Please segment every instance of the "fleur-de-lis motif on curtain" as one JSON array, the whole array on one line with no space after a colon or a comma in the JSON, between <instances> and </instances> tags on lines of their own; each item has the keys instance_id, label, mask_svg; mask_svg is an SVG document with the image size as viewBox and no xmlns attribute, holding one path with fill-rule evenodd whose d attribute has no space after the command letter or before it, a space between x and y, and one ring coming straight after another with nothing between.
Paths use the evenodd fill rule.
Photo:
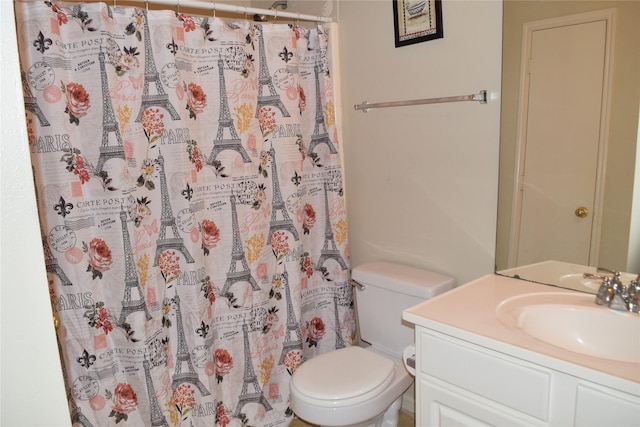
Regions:
<instances>
[{"instance_id":1,"label":"fleur-de-lis motif on curtain","mask_svg":"<svg viewBox=\"0 0 640 427\"><path fill-rule=\"evenodd\" d=\"M185 198L186 200L191 201L193 194L193 190L190 186L188 182L185 189L181 191L181 193Z\"/></svg>"},{"instance_id":2,"label":"fleur-de-lis motif on curtain","mask_svg":"<svg viewBox=\"0 0 640 427\"><path fill-rule=\"evenodd\" d=\"M205 321L202 321L200 327L196 329L196 333L202 337L202 338L206 338L207 334L208 336L209 329L210 327L203 322Z\"/></svg>"},{"instance_id":3,"label":"fleur-de-lis motif on curtain","mask_svg":"<svg viewBox=\"0 0 640 427\"><path fill-rule=\"evenodd\" d=\"M291 179L294 185L299 186L301 182L302 178L296 171Z\"/></svg>"},{"instance_id":4,"label":"fleur-de-lis motif on curtain","mask_svg":"<svg viewBox=\"0 0 640 427\"><path fill-rule=\"evenodd\" d=\"M45 38L42 32L40 31L38 35L38 38L33 42L33 46L41 53L44 54L45 51L49 49L49 46L53 45L52 44L52 40L49 38Z\"/></svg>"},{"instance_id":5,"label":"fleur-de-lis motif on curtain","mask_svg":"<svg viewBox=\"0 0 640 427\"><path fill-rule=\"evenodd\" d=\"M292 59L293 55L293 53L288 50L286 46L285 46L283 50L279 54L280 58L286 63L287 63Z\"/></svg>"},{"instance_id":6,"label":"fleur-de-lis motif on curtain","mask_svg":"<svg viewBox=\"0 0 640 427\"><path fill-rule=\"evenodd\" d=\"M166 44L166 48L174 55L176 55L178 48L178 47L173 38L171 42Z\"/></svg>"},{"instance_id":7,"label":"fleur-de-lis motif on curtain","mask_svg":"<svg viewBox=\"0 0 640 427\"><path fill-rule=\"evenodd\" d=\"M96 359L96 356L94 355L89 354L87 350L85 348L81 356L76 359L78 363L79 363L84 367L88 369L91 365L92 366Z\"/></svg>"},{"instance_id":8,"label":"fleur-de-lis motif on curtain","mask_svg":"<svg viewBox=\"0 0 640 427\"><path fill-rule=\"evenodd\" d=\"M58 202L58 203L53 206L54 208L58 213L60 215L64 218L69 214L73 208L73 204L66 202L66 200L61 196Z\"/></svg>"}]
</instances>

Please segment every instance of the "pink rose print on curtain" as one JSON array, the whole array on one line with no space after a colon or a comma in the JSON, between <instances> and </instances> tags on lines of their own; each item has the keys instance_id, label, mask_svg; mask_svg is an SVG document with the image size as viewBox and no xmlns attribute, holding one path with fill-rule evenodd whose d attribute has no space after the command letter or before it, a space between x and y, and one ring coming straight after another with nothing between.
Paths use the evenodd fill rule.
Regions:
<instances>
[{"instance_id":1,"label":"pink rose print on curtain","mask_svg":"<svg viewBox=\"0 0 640 427\"><path fill-rule=\"evenodd\" d=\"M187 150L189 157L190 162L195 166L197 173L203 169L203 159L206 163L206 160L200 151L195 140L187 140Z\"/></svg>"},{"instance_id":2,"label":"pink rose print on curtain","mask_svg":"<svg viewBox=\"0 0 640 427\"><path fill-rule=\"evenodd\" d=\"M300 269L302 273L306 275L306 278L311 278L314 272L312 263L308 252L306 252L301 256L300 261Z\"/></svg>"},{"instance_id":3,"label":"pink rose print on curtain","mask_svg":"<svg viewBox=\"0 0 640 427\"><path fill-rule=\"evenodd\" d=\"M306 203L303 208L302 213L302 223L304 234L309 234L311 228L315 225L316 221L316 213L312 205L308 203Z\"/></svg>"},{"instance_id":4,"label":"pink rose print on curtain","mask_svg":"<svg viewBox=\"0 0 640 427\"><path fill-rule=\"evenodd\" d=\"M183 82L184 89L187 94L187 104L186 108L190 113L189 117L195 119L197 118L197 114L199 114L203 112L207 106L207 96L202 87L194 83L187 84Z\"/></svg>"},{"instance_id":5,"label":"pink rose print on curtain","mask_svg":"<svg viewBox=\"0 0 640 427\"><path fill-rule=\"evenodd\" d=\"M306 341L310 348L315 347L325 334L325 325L322 319L318 317L316 317L311 320L311 322L307 322L307 337Z\"/></svg>"},{"instance_id":6,"label":"pink rose print on curtain","mask_svg":"<svg viewBox=\"0 0 640 427\"><path fill-rule=\"evenodd\" d=\"M203 168L204 164L212 167L217 177L228 177L228 174L224 173L225 167L223 166L221 161L213 159L210 163L208 160L202 153L197 144L197 141L193 140L187 140L187 150L189 157L190 162L195 166L196 172L200 172Z\"/></svg>"},{"instance_id":7,"label":"pink rose print on curtain","mask_svg":"<svg viewBox=\"0 0 640 427\"><path fill-rule=\"evenodd\" d=\"M116 327L122 329L127 339L132 342L138 342L139 340L133 337L135 332L132 328L130 324L126 322L120 323L118 321L107 309L103 301L99 301L94 304L85 306L86 311L82 316L87 318L89 326L99 330L100 328L104 334L107 335Z\"/></svg>"},{"instance_id":8,"label":"pink rose print on curtain","mask_svg":"<svg viewBox=\"0 0 640 427\"><path fill-rule=\"evenodd\" d=\"M196 30L196 20L198 20L200 29L202 29L204 39L210 41L214 41L216 40L212 35L213 32L210 27L209 19L208 17L198 18L194 18L186 14L176 13L177 20L183 23L183 28L185 32L190 32Z\"/></svg>"},{"instance_id":9,"label":"pink rose print on curtain","mask_svg":"<svg viewBox=\"0 0 640 427\"><path fill-rule=\"evenodd\" d=\"M110 185L112 180L108 175L107 171L102 171L98 172L95 167L82 156L79 149L72 147L62 147L63 154L59 161L66 163L66 170L71 173L79 177L81 185L89 181L92 175L101 179L103 188L110 191L114 191L116 189Z\"/></svg>"},{"instance_id":10,"label":"pink rose print on curtain","mask_svg":"<svg viewBox=\"0 0 640 427\"><path fill-rule=\"evenodd\" d=\"M194 408L196 403L195 396L195 391L190 384L183 383L179 385L173 392L170 401L166 404L170 412L171 421L173 425L179 425L186 415Z\"/></svg>"},{"instance_id":11,"label":"pink rose print on curtain","mask_svg":"<svg viewBox=\"0 0 640 427\"><path fill-rule=\"evenodd\" d=\"M142 126L149 145L153 143L159 138L161 137L165 130L165 127L163 119L165 114L160 113L159 108L153 108L153 107L145 110L142 115L141 120ZM154 148L152 146L148 148Z\"/></svg>"},{"instance_id":12,"label":"pink rose print on curtain","mask_svg":"<svg viewBox=\"0 0 640 427\"><path fill-rule=\"evenodd\" d=\"M259 124L264 140L266 141L275 128L276 124L275 115L275 111L273 111L271 107L261 107L258 112L258 118Z\"/></svg>"},{"instance_id":13,"label":"pink rose print on curtain","mask_svg":"<svg viewBox=\"0 0 640 427\"><path fill-rule=\"evenodd\" d=\"M67 84L62 83L61 88L66 97L66 104L65 113L69 114L69 121L74 124L79 125L79 119L87 114L90 107L91 107L90 98L83 85L72 82Z\"/></svg>"},{"instance_id":14,"label":"pink rose print on curtain","mask_svg":"<svg viewBox=\"0 0 640 427\"><path fill-rule=\"evenodd\" d=\"M97 28L91 26L92 20L87 13L83 10L81 6L74 6L73 8L59 7L53 1L46 0L44 3L51 8L52 12L55 13L58 21L58 25L63 25L67 23L69 18L74 19L80 26L83 31L85 30L93 32L97 30Z\"/></svg>"},{"instance_id":15,"label":"pink rose print on curtain","mask_svg":"<svg viewBox=\"0 0 640 427\"><path fill-rule=\"evenodd\" d=\"M210 305L214 305L213 304L216 300L216 291L213 284L208 275L202 282L201 289L202 292L204 297L208 300L209 304Z\"/></svg>"},{"instance_id":16,"label":"pink rose print on curtain","mask_svg":"<svg viewBox=\"0 0 640 427\"><path fill-rule=\"evenodd\" d=\"M211 249L215 247L220 240L220 231L214 221L204 219L201 225L202 239L202 248L205 255L209 255Z\"/></svg>"},{"instance_id":17,"label":"pink rose print on curtain","mask_svg":"<svg viewBox=\"0 0 640 427\"><path fill-rule=\"evenodd\" d=\"M188 15L175 13L176 14L178 21L182 22L184 31L187 32L193 31L197 28L196 27L195 23L192 17Z\"/></svg>"},{"instance_id":18,"label":"pink rose print on curtain","mask_svg":"<svg viewBox=\"0 0 640 427\"><path fill-rule=\"evenodd\" d=\"M277 231L272 234L270 242L274 256L275 256L279 264L289 251L289 247L288 236L284 231Z\"/></svg>"},{"instance_id":19,"label":"pink rose print on curtain","mask_svg":"<svg viewBox=\"0 0 640 427\"><path fill-rule=\"evenodd\" d=\"M181 271L179 262L180 258L175 251L168 250L161 253L158 258L158 266L165 281L166 284L172 281L177 278Z\"/></svg>"},{"instance_id":20,"label":"pink rose print on curtain","mask_svg":"<svg viewBox=\"0 0 640 427\"><path fill-rule=\"evenodd\" d=\"M126 421L128 418L128 414L136 410L138 403L137 396L130 384L126 383L119 383L116 387L111 398L113 403L112 410L109 417L115 417L116 424L122 421Z\"/></svg>"},{"instance_id":21,"label":"pink rose print on curtain","mask_svg":"<svg viewBox=\"0 0 640 427\"><path fill-rule=\"evenodd\" d=\"M221 427L225 427L229 424L230 420L230 416L229 416L227 411L222 402L218 402L217 404L216 413L216 417L215 421L217 426Z\"/></svg>"},{"instance_id":22,"label":"pink rose print on curtain","mask_svg":"<svg viewBox=\"0 0 640 427\"><path fill-rule=\"evenodd\" d=\"M67 164L66 169L70 172L79 177L81 184L87 183L90 179L90 175L87 166L91 166L86 164L84 158L81 154L80 150L73 148L66 148L66 147L62 149L64 153L61 160Z\"/></svg>"},{"instance_id":23,"label":"pink rose print on curtain","mask_svg":"<svg viewBox=\"0 0 640 427\"><path fill-rule=\"evenodd\" d=\"M303 353L299 350L293 350L286 354L283 362L289 374L292 375L298 367L302 364L303 360Z\"/></svg>"},{"instance_id":24,"label":"pink rose print on curtain","mask_svg":"<svg viewBox=\"0 0 640 427\"><path fill-rule=\"evenodd\" d=\"M88 254L89 259L88 266L86 271L92 273L92 279L101 278L103 277L103 272L109 270L110 267L113 261L111 251L110 249L104 240L97 238L93 238L88 246L84 241L83 244L83 251Z\"/></svg>"},{"instance_id":25,"label":"pink rose print on curtain","mask_svg":"<svg viewBox=\"0 0 640 427\"><path fill-rule=\"evenodd\" d=\"M216 379L218 383L222 382L224 376L230 372L233 367L233 360L229 352L225 349L216 349L214 353L215 373Z\"/></svg>"},{"instance_id":26,"label":"pink rose print on curtain","mask_svg":"<svg viewBox=\"0 0 640 427\"><path fill-rule=\"evenodd\" d=\"M104 306L104 302L98 302L92 306L86 306L87 310L83 315L89 319L89 325L98 329L102 329L102 332L106 335L113 330L113 323L117 323L109 314L107 310Z\"/></svg>"}]
</instances>

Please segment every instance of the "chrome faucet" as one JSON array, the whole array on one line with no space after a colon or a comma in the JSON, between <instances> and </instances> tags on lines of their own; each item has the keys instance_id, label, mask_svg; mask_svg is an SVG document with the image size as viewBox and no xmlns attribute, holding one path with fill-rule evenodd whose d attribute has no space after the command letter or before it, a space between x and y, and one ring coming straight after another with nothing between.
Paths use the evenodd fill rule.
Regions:
<instances>
[{"instance_id":1,"label":"chrome faucet","mask_svg":"<svg viewBox=\"0 0 640 427\"><path fill-rule=\"evenodd\" d=\"M627 289L627 293L628 299L627 298L628 311L636 313L640 313L640 273L634 281L633 279Z\"/></svg>"},{"instance_id":2,"label":"chrome faucet","mask_svg":"<svg viewBox=\"0 0 640 427\"><path fill-rule=\"evenodd\" d=\"M583 278L601 279L602 283L597 293L595 302L596 304L606 306L614 310L621 311L627 311L636 313L640 313L640 275L634 280L632 280L628 287L623 284L620 278L620 272L612 271L613 276L611 276L589 273L584 273Z\"/></svg>"}]
</instances>

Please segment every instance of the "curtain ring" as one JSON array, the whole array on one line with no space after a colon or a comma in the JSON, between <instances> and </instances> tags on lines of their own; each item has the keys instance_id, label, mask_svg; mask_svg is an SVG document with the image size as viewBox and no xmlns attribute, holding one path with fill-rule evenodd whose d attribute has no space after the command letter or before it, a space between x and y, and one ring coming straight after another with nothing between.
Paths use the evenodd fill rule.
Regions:
<instances>
[{"instance_id":1,"label":"curtain ring","mask_svg":"<svg viewBox=\"0 0 640 427\"><path fill-rule=\"evenodd\" d=\"M248 10L247 6L244 6L244 19L247 20L248 18Z\"/></svg>"},{"instance_id":2,"label":"curtain ring","mask_svg":"<svg viewBox=\"0 0 640 427\"><path fill-rule=\"evenodd\" d=\"M147 13L149 10L149 1L147 0L145 0L145 5Z\"/></svg>"},{"instance_id":3,"label":"curtain ring","mask_svg":"<svg viewBox=\"0 0 640 427\"><path fill-rule=\"evenodd\" d=\"M180 9L180 0L177 0L177 13L180 15L181 14Z\"/></svg>"},{"instance_id":4,"label":"curtain ring","mask_svg":"<svg viewBox=\"0 0 640 427\"><path fill-rule=\"evenodd\" d=\"M216 17L216 4L215 0L213 0L212 5L213 3L213 7L212 11L213 15L213 19L217 18Z\"/></svg>"}]
</instances>

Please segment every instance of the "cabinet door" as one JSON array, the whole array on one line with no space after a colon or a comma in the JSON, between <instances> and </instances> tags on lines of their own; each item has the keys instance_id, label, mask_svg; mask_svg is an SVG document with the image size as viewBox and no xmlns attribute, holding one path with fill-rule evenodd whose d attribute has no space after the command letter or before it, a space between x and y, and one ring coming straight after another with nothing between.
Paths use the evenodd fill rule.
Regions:
<instances>
[{"instance_id":1,"label":"cabinet door","mask_svg":"<svg viewBox=\"0 0 640 427\"><path fill-rule=\"evenodd\" d=\"M577 385L576 409L575 414L575 425L584 426L614 426L618 427L631 426L635 427L640 426L640 398L613 390L592 384L581 383Z\"/></svg>"},{"instance_id":2,"label":"cabinet door","mask_svg":"<svg viewBox=\"0 0 640 427\"><path fill-rule=\"evenodd\" d=\"M545 425L541 421L517 412L459 388L453 387L434 378L426 377L419 380L420 397L416 421L416 426L442 427L461 426L475 427L496 426L524 426Z\"/></svg>"}]
</instances>

